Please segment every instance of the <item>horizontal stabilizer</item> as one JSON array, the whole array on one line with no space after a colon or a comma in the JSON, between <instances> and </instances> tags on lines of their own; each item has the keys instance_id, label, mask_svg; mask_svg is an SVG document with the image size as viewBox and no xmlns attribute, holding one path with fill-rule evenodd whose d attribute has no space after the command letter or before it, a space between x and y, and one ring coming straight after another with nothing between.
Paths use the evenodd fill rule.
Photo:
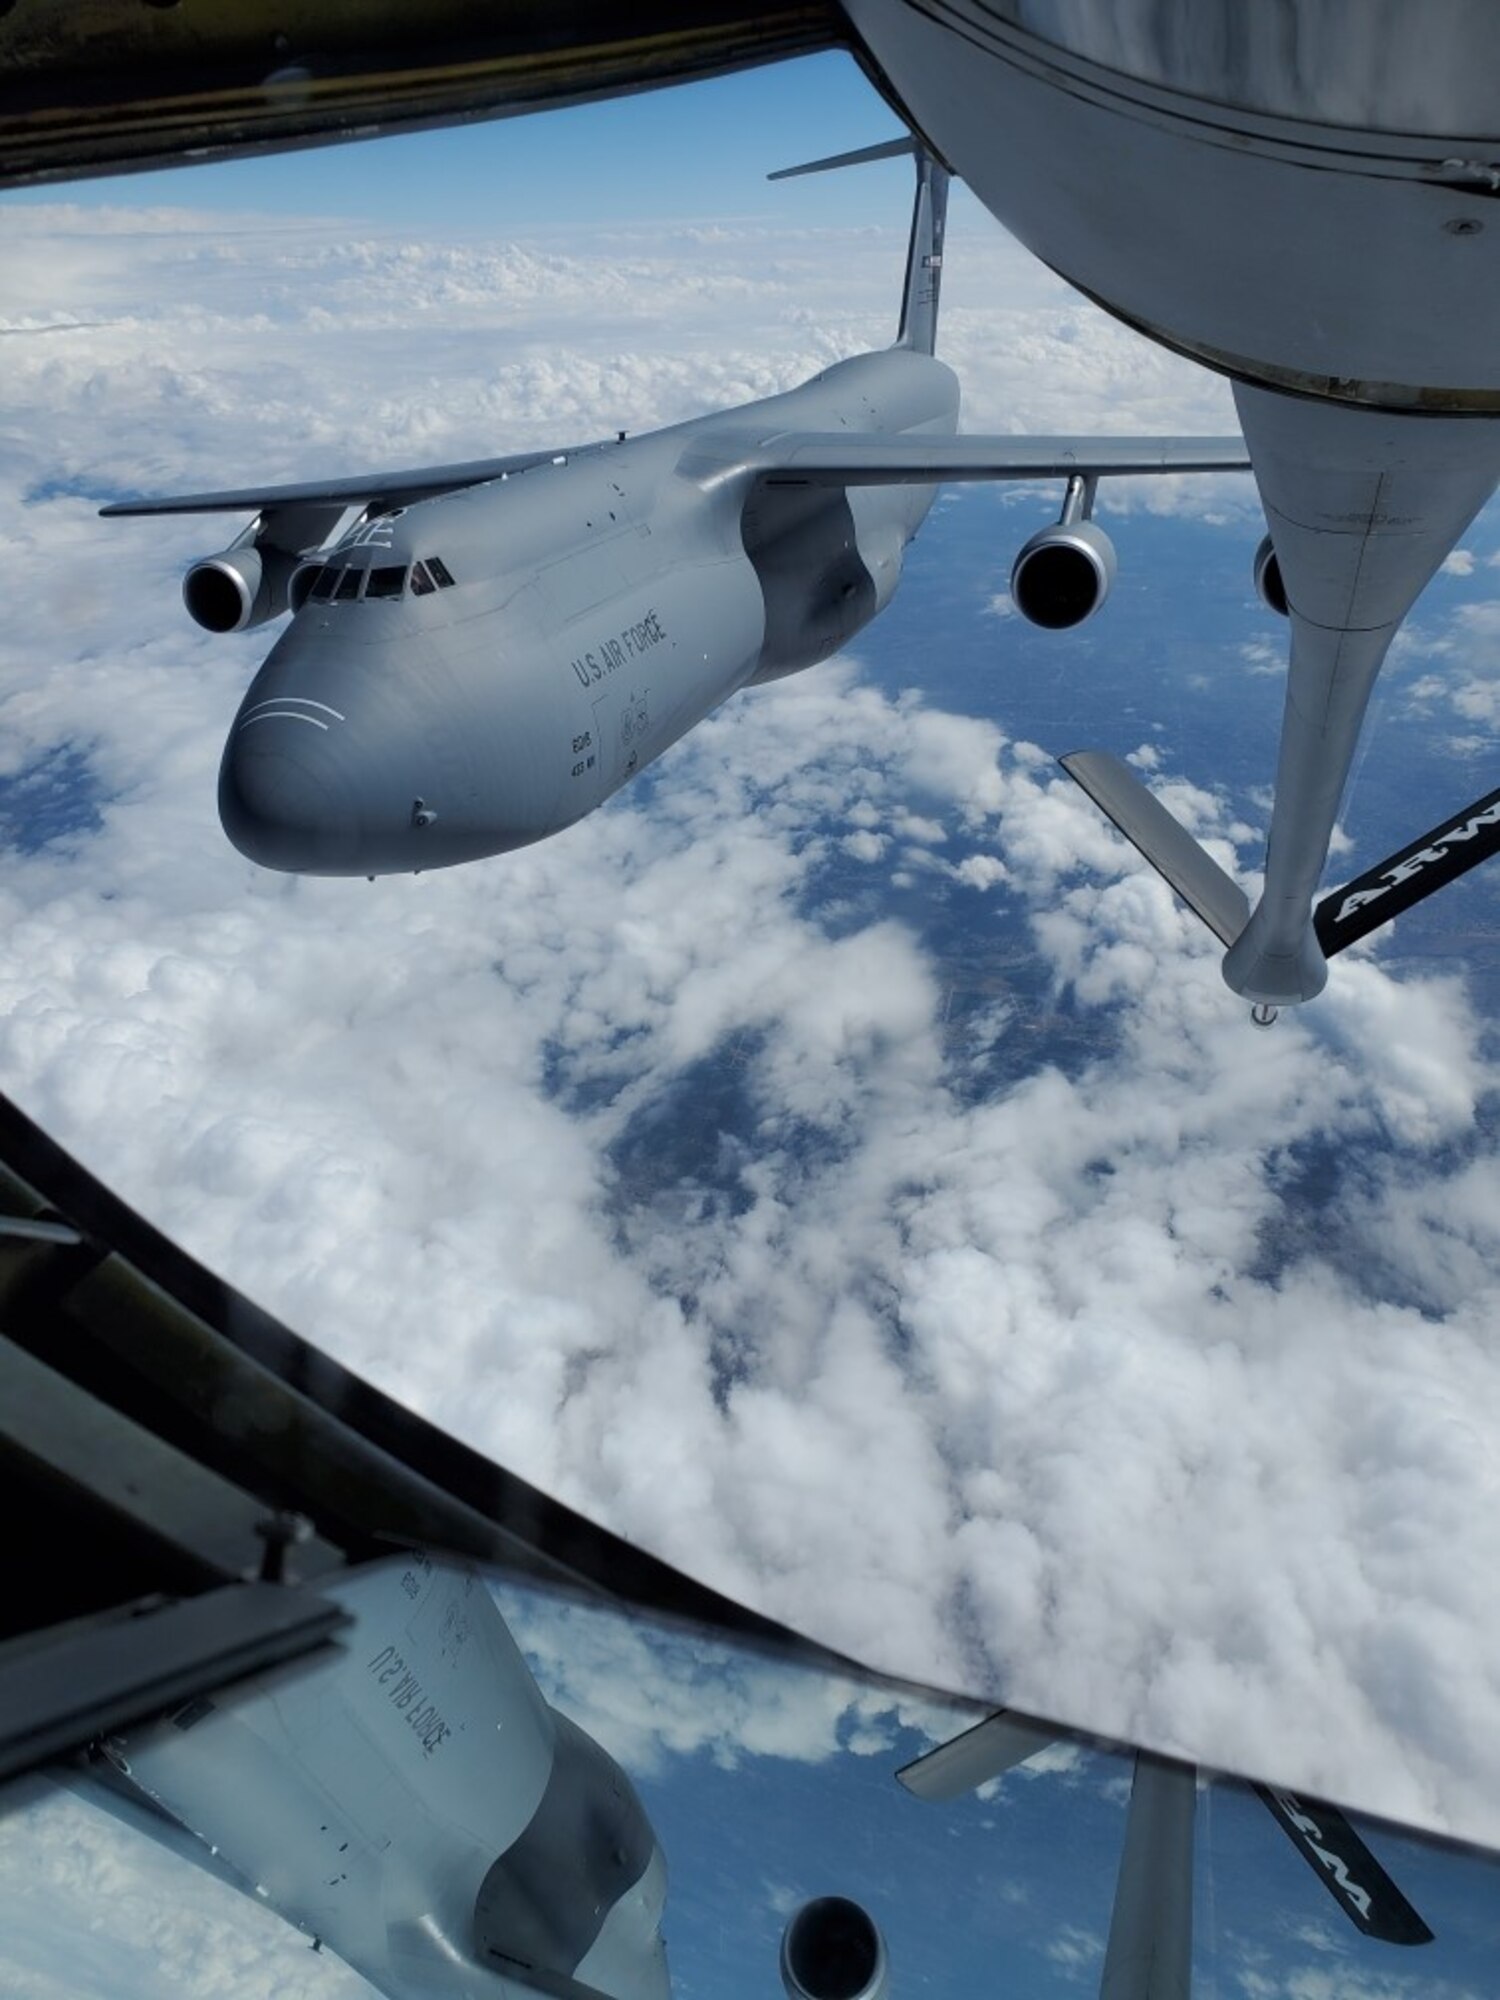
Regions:
<instances>
[{"instance_id":1,"label":"horizontal stabilizer","mask_svg":"<svg viewBox=\"0 0 1500 2000\"><path fill-rule=\"evenodd\" d=\"M1257 1784L1254 1790L1353 1924L1364 1934L1385 1943L1412 1946L1432 1941L1434 1934L1365 1845L1343 1813L1329 1805Z\"/></svg>"},{"instance_id":2,"label":"horizontal stabilizer","mask_svg":"<svg viewBox=\"0 0 1500 2000\"><path fill-rule=\"evenodd\" d=\"M1067 754L1059 760L1062 766L1171 887L1227 947L1233 943L1249 918L1249 901L1242 890L1122 761L1106 752L1085 752Z\"/></svg>"},{"instance_id":3,"label":"horizontal stabilizer","mask_svg":"<svg viewBox=\"0 0 1500 2000\"><path fill-rule=\"evenodd\" d=\"M795 177L893 158L914 155L926 150L910 135L772 172L766 177L772 181Z\"/></svg>"},{"instance_id":4,"label":"horizontal stabilizer","mask_svg":"<svg viewBox=\"0 0 1500 2000\"><path fill-rule=\"evenodd\" d=\"M1321 901L1314 912L1314 929L1325 956L1333 956L1500 851L1500 790L1494 790Z\"/></svg>"},{"instance_id":5,"label":"horizontal stabilizer","mask_svg":"<svg viewBox=\"0 0 1500 2000\"><path fill-rule=\"evenodd\" d=\"M1031 1758L1056 1740L1056 1729L1008 1711L1000 1711L900 1769L895 1776L915 1796L934 1803L957 1798Z\"/></svg>"}]
</instances>

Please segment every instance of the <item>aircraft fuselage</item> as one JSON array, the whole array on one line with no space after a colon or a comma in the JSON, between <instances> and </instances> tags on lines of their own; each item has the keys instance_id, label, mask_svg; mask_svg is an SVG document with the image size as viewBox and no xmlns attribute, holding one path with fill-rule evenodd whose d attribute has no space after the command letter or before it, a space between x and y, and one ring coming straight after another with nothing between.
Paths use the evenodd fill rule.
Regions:
<instances>
[{"instance_id":1,"label":"aircraft fuselage","mask_svg":"<svg viewBox=\"0 0 1500 2000\"><path fill-rule=\"evenodd\" d=\"M757 472L755 448L783 431L954 435L960 397L954 372L934 358L900 348L843 361L788 394L598 448L363 521L321 559L321 572L249 688L228 738L219 784L224 829L241 852L268 867L324 875L374 875L451 865L525 846L578 822L738 689L800 670L832 655L890 601L908 544L936 497L934 485L828 487Z\"/></svg>"}]
</instances>

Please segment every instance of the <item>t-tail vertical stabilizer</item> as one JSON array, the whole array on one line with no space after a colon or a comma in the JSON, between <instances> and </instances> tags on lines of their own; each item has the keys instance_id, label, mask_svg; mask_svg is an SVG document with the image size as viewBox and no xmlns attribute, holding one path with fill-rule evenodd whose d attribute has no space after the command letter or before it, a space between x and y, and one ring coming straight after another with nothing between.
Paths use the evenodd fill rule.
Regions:
<instances>
[{"instance_id":1,"label":"t-tail vertical stabilizer","mask_svg":"<svg viewBox=\"0 0 1500 2000\"><path fill-rule=\"evenodd\" d=\"M928 355L934 354L940 294L949 176L946 169L920 148L915 151L917 182L900 327L897 344Z\"/></svg>"},{"instance_id":2,"label":"t-tail vertical stabilizer","mask_svg":"<svg viewBox=\"0 0 1500 2000\"><path fill-rule=\"evenodd\" d=\"M897 346L928 355L934 354L938 314L949 179L948 170L929 153L918 139L906 137L774 172L767 178L777 180L905 155L914 157L917 180Z\"/></svg>"}]
</instances>

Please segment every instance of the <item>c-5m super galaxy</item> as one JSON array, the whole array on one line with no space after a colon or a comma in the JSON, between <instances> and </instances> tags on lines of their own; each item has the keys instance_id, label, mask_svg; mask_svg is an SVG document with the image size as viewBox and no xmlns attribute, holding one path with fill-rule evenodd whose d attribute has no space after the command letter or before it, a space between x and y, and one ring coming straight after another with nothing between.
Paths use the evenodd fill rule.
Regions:
<instances>
[{"instance_id":1,"label":"c-5m super galaxy","mask_svg":"<svg viewBox=\"0 0 1500 2000\"><path fill-rule=\"evenodd\" d=\"M891 601L908 547L944 481L1066 479L1062 518L1020 550L1011 581L1017 608L1046 627L1074 625L1102 603L1114 571L1113 548L1090 516L1097 480L1106 475L1244 469L1249 462L1238 438L958 437L959 381L935 353L948 173L926 151L903 139L790 172L912 153L918 185L896 345L837 363L792 392L634 438L437 468L125 503L107 515L256 511L232 546L193 565L183 583L188 612L211 632L237 632L292 613L235 717L222 763L218 806L227 835L243 854L270 868L327 875L372 875L454 865L525 846L578 822L732 694L825 661Z\"/></svg>"}]
</instances>

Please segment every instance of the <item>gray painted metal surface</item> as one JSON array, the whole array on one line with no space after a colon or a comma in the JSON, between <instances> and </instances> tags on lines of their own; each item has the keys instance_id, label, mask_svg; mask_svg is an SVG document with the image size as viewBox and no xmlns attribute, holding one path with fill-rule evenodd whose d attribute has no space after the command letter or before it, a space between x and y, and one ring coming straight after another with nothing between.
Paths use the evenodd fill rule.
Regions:
<instances>
[{"instance_id":1,"label":"gray painted metal surface","mask_svg":"<svg viewBox=\"0 0 1500 2000\"><path fill-rule=\"evenodd\" d=\"M1313 925L1313 906L1371 691L1401 621L1500 479L1500 425L1457 418L1411 418L1329 404L1304 405L1244 384L1235 389L1288 599L1291 654L1264 885L1257 907L1225 957L1224 977L1233 990L1257 1002L1281 1004L1313 998L1327 982L1326 962Z\"/></svg>"},{"instance_id":2,"label":"gray painted metal surface","mask_svg":"<svg viewBox=\"0 0 1500 2000\"><path fill-rule=\"evenodd\" d=\"M897 1771L896 1777L912 1795L932 1803L954 1800L1034 1756L1057 1740L1054 1727L1009 1711L999 1711Z\"/></svg>"},{"instance_id":3,"label":"gray painted metal surface","mask_svg":"<svg viewBox=\"0 0 1500 2000\"><path fill-rule=\"evenodd\" d=\"M1491 200L1500 129L1493 79L1500 61L1500 18L1487 0L1271 0L1254 7L1235 0L1003 0L844 0L847 12L911 116L984 203L1048 265L1136 326L1238 377L1305 393L1416 411L1500 411L1500 356L1491 337L1500 290L1500 234Z\"/></svg>"},{"instance_id":4,"label":"gray painted metal surface","mask_svg":"<svg viewBox=\"0 0 1500 2000\"><path fill-rule=\"evenodd\" d=\"M1142 1753L1137 1756L1124 1842L1100 1989L1100 2000L1189 2000L1191 1983L1193 1860L1196 1777L1195 1768Z\"/></svg>"},{"instance_id":5,"label":"gray painted metal surface","mask_svg":"<svg viewBox=\"0 0 1500 2000\"><path fill-rule=\"evenodd\" d=\"M229 489L162 501L145 500L114 503L100 510L103 518L290 508L296 506L334 505L340 508L357 501L399 505L496 479L568 456L562 448L554 451L526 453L438 466L393 470L275 486Z\"/></svg>"},{"instance_id":6,"label":"gray painted metal surface","mask_svg":"<svg viewBox=\"0 0 1500 2000\"><path fill-rule=\"evenodd\" d=\"M1059 762L1132 843L1145 853L1165 879L1226 946L1232 944L1244 927L1251 909L1245 893L1203 849L1124 763L1105 752L1078 752L1064 756Z\"/></svg>"},{"instance_id":7,"label":"gray painted metal surface","mask_svg":"<svg viewBox=\"0 0 1500 2000\"><path fill-rule=\"evenodd\" d=\"M232 1677L321 1649L346 1621L340 1606L326 1597L269 1583L238 1583L203 1593L182 1602L122 1607L107 1649L98 1646L94 1628L52 1630L41 1639L13 1643L0 1651L0 1714L5 1718L0 1751L0 1778L78 1748L100 1730L123 1728L155 1711L164 1702L181 1702Z\"/></svg>"},{"instance_id":8,"label":"gray painted metal surface","mask_svg":"<svg viewBox=\"0 0 1500 2000\"><path fill-rule=\"evenodd\" d=\"M474 1931L479 1957L502 1970L572 1976L594 1952L611 1911L646 1877L657 1847L651 1826L627 1778L598 1744L561 1713L553 1713L553 1758L546 1787L524 1832L494 1861L477 1894ZM601 1841L597 1829L607 1815L611 1838Z\"/></svg>"}]
</instances>

